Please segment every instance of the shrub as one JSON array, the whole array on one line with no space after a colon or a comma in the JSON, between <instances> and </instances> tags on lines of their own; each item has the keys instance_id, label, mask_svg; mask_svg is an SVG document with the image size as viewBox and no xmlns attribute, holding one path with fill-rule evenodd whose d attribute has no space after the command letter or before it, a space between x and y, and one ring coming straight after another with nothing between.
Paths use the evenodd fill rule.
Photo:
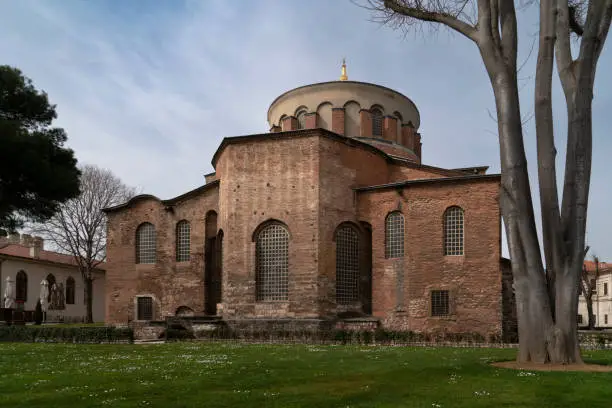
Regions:
<instances>
[{"instance_id":1,"label":"shrub","mask_svg":"<svg viewBox=\"0 0 612 408\"><path fill-rule=\"evenodd\" d=\"M133 333L132 329L126 328L102 327L69 327L37 326L0 326L0 341L11 342L57 342L80 343L104 343L133 342Z\"/></svg>"}]
</instances>

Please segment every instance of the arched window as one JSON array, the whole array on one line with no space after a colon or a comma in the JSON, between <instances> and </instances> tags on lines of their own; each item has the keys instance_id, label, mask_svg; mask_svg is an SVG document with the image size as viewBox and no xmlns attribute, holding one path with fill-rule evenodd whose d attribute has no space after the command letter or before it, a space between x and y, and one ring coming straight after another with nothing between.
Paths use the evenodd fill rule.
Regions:
<instances>
[{"instance_id":1,"label":"arched window","mask_svg":"<svg viewBox=\"0 0 612 408\"><path fill-rule=\"evenodd\" d=\"M300 110L297 114L296 116L297 120L297 128L300 129L305 129L306 111L304 110Z\"/></svg>"},{"instance_id":2,"label":"arched window","mask_svg":"<svg viewBox=\"0 0 612 408\"><path fill-rule=\"evenodd\" d=\"M50 302L52 291L53 285L57 284L56 283L56 279L54 275L52 274L48 274L46 278L46 280L48 284L48 288L49 294L47 298L47 302Z\"/></svg>"},{"instance_id":3,"label":"arched window","mask_svg":"<svg viewBox=\"0 0 612 408\"><path fill-rule=\"evenodd\" d=\"M27 301L27 288L28 278L26 272L21 270L17 273L16 278L15 300L25 302Z\"/></svg>"},{"instance_id":4,"label":"arched window","mask_svg":"<svg viewBox=\"0 0 612 408\"><path fill-rule=\"evenodd\" d=\"M385 258L398 258L404 256L404 217L398 210L389 214L386 219L385 226Z\"/></svg>"},{"instance_id":5,"label":"arched window","mask_svg":"<svg viewBox=\"0 0 612 408\"><path fill-rule=\"evenodd\" d=\"M70 277L68 277L66 281L65 296L65 303L68 304L75 304L75 282L74 278Z\"/></svg>"},{"instance_id":6,"label":"arched window","mask_svg":"<svg viewBox=\"0 0 612 408\"><path fill-rule=\"evenodd\" d=\"M257 234L256 241L256 297L257 301L279 301L288 300L288 250L289 234L287 229L282 225L275 223L265 227Z\"/></svg>"},{"instance_id":7,"label":"arched window","mask_svg":"<svg viewBox=\"0 0 612 408\"><path fill-rule=\"evenodd\" d=\"M444 214L444 255L464 255L464 212L459 206L448 207Z\"/></svg>"},{"instance_id":8,"label":"arched window","mask_svg":"<svg viewBox=\"0 0 612 408\"><path fill-rule=\"evenodd\" d=\"M372 132L372 136L376 137L377 136L382 136L383 132L383 116L382 111L378 108L372 108L371 110Z\"/></svg>"},{"instance_id":9,"label":"arched window","mask_svg":"<svg viewBox=\"0 0 612 408\"><path fill-rule=\"evenodd\" d=\"M150 223L143 223L137 228L136 235L136 264L154 264L156 261L156 234L155 227Z\"/></svg>"},{"instance_id":10,"label":"arched window","mask_svg":"<svg viewBox=\"0 0 612 408\"><path fill-rule=\"evenodd\" d=\"M343 305L347 305L359 300L359 240L358 235L355 229L349 226L343 226L338 229L335 236L336 244L336 303Z\"/></svg>"},{"instance_id":11,"label":"arched window","mask_svg":"<svg viewBox=\"0 0 612 408\"><path fill-rule=\"evenodd\" d=\"M176 230L176 261L181 262L190 261L190 224L187 220L182 220L177 223Z\"/></svg>"}]
</instances>

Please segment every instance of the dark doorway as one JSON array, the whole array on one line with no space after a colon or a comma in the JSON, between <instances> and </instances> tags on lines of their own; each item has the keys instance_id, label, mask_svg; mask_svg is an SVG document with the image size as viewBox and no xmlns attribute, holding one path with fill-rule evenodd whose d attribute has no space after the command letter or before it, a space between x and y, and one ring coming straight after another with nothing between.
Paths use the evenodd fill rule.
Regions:
<instances>
[{"instance_id":1,"label":"dark doorway","mask_svg":"<svg viewBox=\"0 0 612 408\"><path fill-rule=\"evenodd\" d=\"M363 231L363 235L361 253L361 265L360 294L360 298L364 314L368 315L372 315L372 229L370 224L365 222L360 222Z\"/></svg>"},{"instance_id":2,"label":"dark doorway","mask_svg":"<svg viewBox=\"0 0 612 408\"><path fill-rule=\"evenodd\" d=\"M217 315L217 304L221 302L222 286L222 267L221 262L222 240L222 231L217 236L217 214L213 211L209 211L206 217L205 238L205 257L204 262L205 266L204 275L205 305L205 313L208 315Z\"/></svg>"}]
</instances>

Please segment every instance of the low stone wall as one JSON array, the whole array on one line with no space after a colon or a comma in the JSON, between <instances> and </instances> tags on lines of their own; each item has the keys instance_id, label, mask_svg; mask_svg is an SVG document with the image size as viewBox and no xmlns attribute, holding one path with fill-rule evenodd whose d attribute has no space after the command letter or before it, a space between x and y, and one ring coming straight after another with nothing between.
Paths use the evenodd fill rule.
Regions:
<instances>
[{"instance_id":1,"label":"low stone wall","mask_svg":"<svg viewBox=\"0 0 612 408\"><path fill-rule=\"evenodd\" d=\"M166 329L166 322L162 321L157 321L135 322L134 321L130 323L130 327L133 329L134 335L134 340L157 340L164 336L163 335Z\"/></svg>"}]
</instances>

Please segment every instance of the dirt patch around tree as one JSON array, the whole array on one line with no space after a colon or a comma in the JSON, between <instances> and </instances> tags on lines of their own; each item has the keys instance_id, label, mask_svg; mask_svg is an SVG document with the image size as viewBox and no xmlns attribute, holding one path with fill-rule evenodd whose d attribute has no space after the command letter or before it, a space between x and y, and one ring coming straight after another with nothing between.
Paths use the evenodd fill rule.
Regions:
<instances>
[{"instance_id":1,"label":"dirt patch around tree","mask_svg":"<svg viewBox=\"0 0 612 408\"><path fill-rule=\"evenodd\" d=\"M612 365L584 364L573 364L569 365L559 364L522 363L519 363L515 361L505 361L503 362L499 362L491 363L491 365L500 368L504 368L517 370L540 371L551 371L574 372L612 372Z\"/></svg>"}]
</instances>

